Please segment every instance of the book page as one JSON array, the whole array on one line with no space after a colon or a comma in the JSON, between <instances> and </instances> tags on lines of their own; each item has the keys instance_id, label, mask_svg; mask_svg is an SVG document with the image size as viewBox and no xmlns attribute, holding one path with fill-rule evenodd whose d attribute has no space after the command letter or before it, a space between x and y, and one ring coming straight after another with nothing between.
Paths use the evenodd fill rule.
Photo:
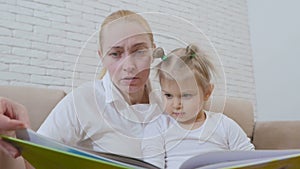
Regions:
<instances>
[{"instance_id":1,"label":"book page","mask_svg":"<svg viewBox=\"0 0 300 169\"><path fill-rule=\"evenodd\" d=\"M300 150L257 150L253 151L232 151L212 152L198 155L191 158L187 160L181 165L180 169L185 169L196 168L210 165L220 163L232 162L236 161L251 160L257 161L261 159L280 157L287 156L287 155L300 154Z\"/></svg>"},{"instance_id":2,"label":"book page","mask_svg":"<svg viewBox=\"0 0 300 169\"><path fill-rule=\"evenodd\" d=\"M257 159L243 160L239 161L235 161L220 163L200 167L197 169L207 169L226 168L245 169L256 169L260 168L269 169L298 169L300 164L300 154L294 154L292 155L280 156L276 157Z\"/></svg>"}]
</instances>

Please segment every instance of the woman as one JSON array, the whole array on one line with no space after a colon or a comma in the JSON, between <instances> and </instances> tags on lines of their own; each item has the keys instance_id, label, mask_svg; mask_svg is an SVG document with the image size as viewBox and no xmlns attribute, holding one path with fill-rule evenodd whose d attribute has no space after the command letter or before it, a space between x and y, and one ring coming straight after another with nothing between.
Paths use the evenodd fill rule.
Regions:
<instances>
[{"instance_id":1,"label":"woman","mask_svg":"<svg viewBox=\"0 0 300 169\"><path fill-rule=\"evenodd\" d=\"M152 58L152 51L155 46L152 33L150 27L145 19L141 16L133 12L125 10L120 10L109 15L103 22L99 35L99 48L98 53L102 61L104 67L107 71L101 80L97 80L83 85L66 96L54 109L37 132L72 146L79 146L99 151L109 152L138 158L141 157L141 152L140 143L143 135L144 123L153 117L154 113L158 113L162 112L155 103L152 103L149 98L151 90L151 86L148 80Z\"/></svg>"}]
</instances>

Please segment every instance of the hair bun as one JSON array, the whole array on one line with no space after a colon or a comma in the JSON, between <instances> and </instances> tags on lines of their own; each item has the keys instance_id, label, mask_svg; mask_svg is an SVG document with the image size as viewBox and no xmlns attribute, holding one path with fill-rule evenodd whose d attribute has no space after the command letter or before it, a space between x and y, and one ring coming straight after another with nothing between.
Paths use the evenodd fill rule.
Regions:
<instances>
[{"instance_id":1,"label":"hair bun","mask_svg":"<svg viewBox=\"0 0 300 169\"><path fill-rule=\"evenodd\" d=\"M191 44L187 46L186 51L186 55L188 56L195 55L198 51L198 47L196 45L192 44Z\"/></svg>"},{"instance_id":2,"label":"hair bun","mask_svg":"<svg viewBox=\"0 0 300 169\"><path fill-rule=\"evenodd\" d=\"M153 57L156 58L162 58L165 54L163 48L159 47L157 48L153 51Z\"/></svg>"}]
</instances>

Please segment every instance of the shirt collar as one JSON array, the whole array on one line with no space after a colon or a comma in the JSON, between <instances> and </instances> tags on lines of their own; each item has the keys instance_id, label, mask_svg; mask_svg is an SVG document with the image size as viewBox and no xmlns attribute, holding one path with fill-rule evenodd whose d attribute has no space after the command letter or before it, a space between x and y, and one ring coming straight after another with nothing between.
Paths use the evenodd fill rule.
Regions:
<instances>
[{"instance_id":1,"label":"shirt collar","mask_svg":"<svg viewBox=\"0 0 300 169\"><path fill-rule=\"evenodd\" d=\"M105 90L106 102L107 103L111 103L118 100L123 102L124 100L123 96L113 83L111 80L109 73L107 72L104 76L102 80L103 80L103 85ZM147 88L149 95L149 100L150 104L158 104L162 102L160 95L160 88L159 81L155 78L150 75L150 79L152 79L147 82Z\"/></svg>"},{"instance_id":2,"label":"shirt collar","mask_svg":"<svg viewBox=\"0 0 300 169\"><path fill-rule=\"evenodd\" d=\"M103 78L103 84L105 91L106 101L105 99L106 103L110 103L115 101L118 100L123 100L123 98L121 94L112 82L110 77L109 73L106 73Z\"/></svg>"},{"instance_id":3,"label":"shirt collar","mask_svg":"<svg viewBox=\"0 0 300 169\"><path fill-rule=\"evenodd\" d=\"M126 118L136 121L136 120L144 122L148 121L153 118L161 114L163 106L162 101L160 95L160 91L159 86L161 86L156 83L159 81L152 80L154 79L148 81L146 85L147 85L147 89L149 93L149 96L150 104L131 105L130 107L126 101L125 103L124 98L120 92L111 80L109 73L106 73L103 78L103 84L105 91L106 100L104 101L107 103L113 103L117 108L119 112L119 113L123 113ZM138 106L146 106L144 110L137 110L141 107ZM135 113L129 113L133 111L134 110L139 111Z\"/></svg>"}]
</instances>

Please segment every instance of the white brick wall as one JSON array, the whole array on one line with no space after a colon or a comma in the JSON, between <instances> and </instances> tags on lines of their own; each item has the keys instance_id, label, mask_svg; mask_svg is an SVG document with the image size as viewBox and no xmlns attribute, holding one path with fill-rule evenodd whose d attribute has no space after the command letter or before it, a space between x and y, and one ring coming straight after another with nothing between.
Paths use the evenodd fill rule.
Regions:
<instances>
[{"instance_id":1,"label":"white brick wall","mask_svg":"<svg viewBox=\"0 0 300 169\"><path fill-rule=\"evenodd\" d=\"M203 31L210 39L215 46L223 63L226 76L226 85L227 95L237 97L249 99L256 103L255 86L253 71L253 65L249 35L247 0L220 0L216 1L198 0L170 0L162 1L156 0L148 1L144 0L136 1L129 0L113 1L73 0L67 1L53 0L49 1L39 0L1 0L0 7L0 85L30 85L64 89L69 92L72 86L73 76L75 86L94 78L99 70L99 60L97 54L97 31L105 16L119 9L127 9L139 12L161 12L167 14L172 18L162 17L156 17L159 15L146 15L154 31L169 33L166 37L156 35L155 39L158 45L161 45L167 49L172 49L183 43L174 41L171 36L192 40L199 32L192 30L190 25L180 22L172 16L177 16L191 22Z\"/></svg>"}]
</instances>

